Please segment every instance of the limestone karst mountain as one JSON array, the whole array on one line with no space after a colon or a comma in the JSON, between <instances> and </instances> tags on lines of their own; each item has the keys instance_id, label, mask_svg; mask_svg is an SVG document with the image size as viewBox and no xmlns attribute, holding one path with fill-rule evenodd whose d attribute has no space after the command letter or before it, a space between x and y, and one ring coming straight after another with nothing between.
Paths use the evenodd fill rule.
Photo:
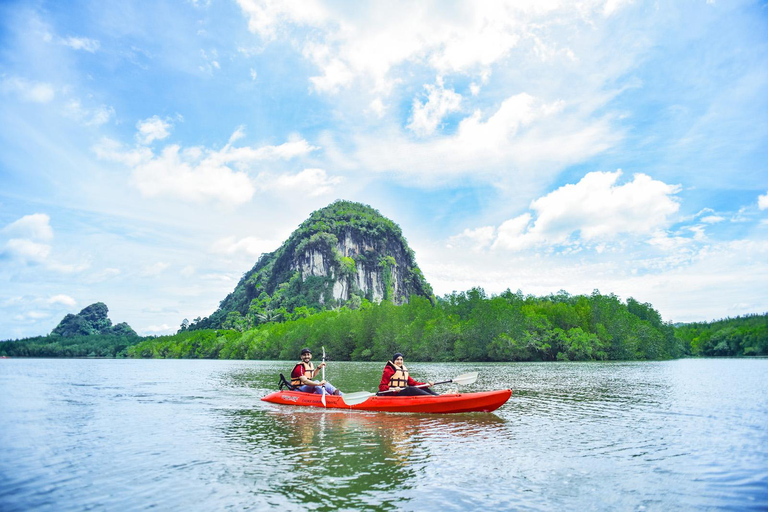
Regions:
<instances>
[{"instance_id":1,"label":"limestone karst mountain","mask_svg":"<svg viewBox=\"0 0 768 512\"><path fill-rule=\"evenodd\" d=\"M355 308L365 299L372 302L388 300L396 304L407 302L412 295L419 295L433 299L433 292L416 263L414 254L403 237L400 227L369 206L347 201L337 201L315 212L295 230L284 244L274 252L262 255L253 268L244 275L234 290L220 304L219 309L207 318L195 321L190 328L215 328L238 322L250 326L284 316L295 315L304 308L325 309L346 305Z\"/></svg>"},{"instance_id":2,"label":"limestone karst mountain","mask_svg":"<svg viewBox=\"0 0 768 512\"><path fill-rule=\"evenodd\" d=\"M137 336L136 332L125 322L114 325L108 317L108 307L103 302L97 302L86 307L77 314L67 314L50 334L66 337L99 335Z\"/></svg>"}]
</instances>

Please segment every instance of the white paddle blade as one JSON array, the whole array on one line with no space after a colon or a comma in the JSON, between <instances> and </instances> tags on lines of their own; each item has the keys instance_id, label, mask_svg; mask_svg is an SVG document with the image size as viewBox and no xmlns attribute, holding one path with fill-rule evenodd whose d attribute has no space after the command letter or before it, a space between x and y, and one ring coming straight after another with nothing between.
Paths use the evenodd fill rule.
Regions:
<instances>
[{"instance_id":1,"label":"white paddle blade","mask_svg":"<svg viewBox=\"0 0 768 512\"><path fill-rule=\"evenodd\" d=\"M465 385L472 384L476 382L478 377L478 372L470 372L472 373L463 374L459 376L452 379L452 382L461 385Z\"/></svg>"},{"instance_id":2,"label":"white paddle blade","mask_svg":"<svg viewBox=\"0 0 768 512\"><path fill-rule=\"evenodd\" d=\"M369 398L376 395L372 393L361 391L362 392L346 393L341 397L345 404L351 406L359 404L365 401Z\"/></svg>"}]
</instances>

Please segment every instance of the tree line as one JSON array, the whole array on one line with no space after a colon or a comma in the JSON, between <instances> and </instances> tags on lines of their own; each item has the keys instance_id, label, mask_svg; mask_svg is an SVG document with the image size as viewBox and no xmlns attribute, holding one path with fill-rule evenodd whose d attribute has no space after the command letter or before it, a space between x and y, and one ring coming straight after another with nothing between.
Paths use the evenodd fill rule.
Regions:
<instances>
[{"instance_id":1,"label":"tree line","mask_svg":"<svg viewBox=\"0 0 768 512\"><path fill-rule=\"evenodd\" d=\"M0 342L0 356L15 357L24 357L83 358L90 357L113 358L128 357L127 348L145 339L134 334L80 335L66 337L56 334L45 336L35 337L18 340Z\"/></svg>"},{"instance_id":2,"label":"tree line","mask_svg":"<svg viewBox=\"0 0 768 512\"><path fill-rule=\"evenodd\" d=\"M768 355L768 314L754 314L704 323L705 322L685 324L677 327L676 334L681 339L691 355L702 356L763 356Z\"/></svg>"},{"instance_id":3,"label":"tree line","mask_svg":"<svg viewBox=\"0 0 768 512\"><path fill-rule=\"evenodd\" d=\"M389 359L395 351L405 352L409 360L428 361L556 361L667 359L686 355L686 349L672 325L664 322L658 312L649 304L630 299L625 303L614 295L602 295L598 291L589 296L572 296L564 292L544 297L536 297L508 291L491 297L478 287L466 292L454 293L437 300L435 304L423 297L412 297L409 303L397 306L388 301L376 305L364 300L356 309L344 307L328 311L303 310L289 320L264 323L250 329L234 324L232 329L181 331L175 335L146 340L127 349L131 357L213 358L228 359L295 359L302 346L325 347L335 360L378 361Z\"/></svg>"},{"instance_id":4,"label":"tree line","mask_svg":"<svg viewBox=\"0 0 768 512\"><path fill-rule=\"evenodd\" d=\"M384 361L397 351L404 352L411 361L578 361L601 360L657 360L688 356L768 356L768 314L746 316L706 323L674 325L664 321L652 305L629 298L625 303L613 294L570 295L566 292L540 297L507 291L490 297L480 287L464 292L456 292L437 299L434 304L426 298L415 296L407 304L395 305L387 300L377 304L363 300L358 304L322 312L303 306L284 316L276 316L252 327L235 318L222 329L187 330L184 324L176 335L142 338L135 336L98 335L66 337L55 335L0 343L0 356L61 357L196 358L294 360L301 348L323 346L334 360Z\"/></svg>"}]
</instances>

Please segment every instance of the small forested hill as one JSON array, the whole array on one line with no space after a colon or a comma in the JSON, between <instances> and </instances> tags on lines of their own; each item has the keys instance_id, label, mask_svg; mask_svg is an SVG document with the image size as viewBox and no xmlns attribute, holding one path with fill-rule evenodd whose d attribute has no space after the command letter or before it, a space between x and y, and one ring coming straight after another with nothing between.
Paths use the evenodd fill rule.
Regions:
<instances>
[{"instance_id":1,"label":"small forested hill","mask_svg":"<svg viewBox=\"0 0 768 512\"><path fill-rule=\"evenodd\" d=\"M97 302L86 307L77 314L68 314L64 317L56 328L50 334L66 337L97 335L122 335L137 336L136 332L125 322L113 326L111 321L108 317L108 307L103 302Z\"/></svg>"},{"instance_id":2,"label":"small forested hill","mask_svg":"<svg viewBox=\"0 0 768 512\"><path fill-rule=\"evenodd\" d=\"M398 225L369 206L347 201L337 201L315 212L295 230L284 244L274 252L262 255L253 268L244 275L234 290L220 304L219 309L207 318L195 321L189 329L232 327L242 330L273 320L285 320L309 314L314 310L332 309L339 306L358 307L363 301L378 302L384 299L396 304L406 303L412 295L422 296L434 301L432 289L424 278Z\"/></svg>"},{"instance_id":3,"label":"small forested hill","mask_svg":"<svg viewBox=\"0 0 768 512\"><path fill-rule=\"evenodd\" d=\"M125 322L114 325L108 317L108 307L103 303L99 302L86 307L77 314L67 314L48 336L41 336L11 341L0 342L0 356L21 357L122 357L126 355L126 349L142 340L132 328Z\"/></svg>"}]
</instances>

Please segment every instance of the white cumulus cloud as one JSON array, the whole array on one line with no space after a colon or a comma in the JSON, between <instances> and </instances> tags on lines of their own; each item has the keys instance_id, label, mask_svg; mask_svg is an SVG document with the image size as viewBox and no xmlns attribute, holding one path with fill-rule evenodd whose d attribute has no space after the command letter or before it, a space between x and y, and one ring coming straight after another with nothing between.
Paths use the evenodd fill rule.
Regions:
<instances>
[{"instance_id":1,"label":"white cumulus cloud","mask_svg":"<svg viewBox=\"0 0 768 512\"><path fill-rule=\"evenodd\" d=\"M34 320L38 320L50 317L49 313L39 311L31 310L14 316L14 320L21 321Z\"/></svg>"},{"instance_id":2,"label":"white cumulus cloud","mask_svg":"<svg viewBox=\"0 0 768 512\"><path fill-rule=\"evenodd\" d=\"M767 194L761 195L758 198L758 206L760 210L768 209L768 192L765 193Z\"/></svg>"},{"instance_id":3,"label":"white cumulus cloud","mask_svg":"<svg viewBox=\"0 0 768 512\"><path fill-rule=\"evenodd\" d=\"M229 144L219 151L212 151L208 152L208 160L213 164L231 164L240 165L251 164L258 161L279 160L289 160L296 157L305 155L320 148L310 145L306 140L294 136L287 142L277 146L264 146L257 148L247 146L234 148ZM233 138L239 133L236 131ZM241 137L237 136L235 140Z\"/></svg>"},{"instance_id":4,"label":"white cumulus cloud","mask_svg":"<svg viewBox=\"0 0 768 512\"><path fill-rule=\"evenodd\" d=\"M496 228L493 226L486 226L473 229L465 229L461 234L449 238L449 247L469 245L472 250L477 251L488 247L494 240L496 236Z\"/></svg>"},{"instance_id":5,"label":"white cumulus cloud","mask_svg":"<svg viewBox=\"0 0 768 512\"><path fill-rule=\"evenodd\" d=\"M54 87L50 84L42 82L36 82L17 77L11 77L3 80L0 84L0 90L5 94L12 94L24 101L36 103L49 103L54 99L55 95Z\"/></svg>"},{"instance_id":6,"label":"white cumulus cloud","mask_svg":"<svg viewBox=\"0 0 768 512\"><path fill-rule=\"evenodd\" d=\"M263 173L258 176L257 180L257 184L260 189L264 191L289 192L292 193L300 192L311 197L315 197L325 195L333 191L335 186L342 182L342 178L337 176L329 176L324 169L306 169L295 174L281 174Z\"/></svg>"},{"instance_id":7,"label":"white cumulus cloud","mask_svg":"<svg viewBox=\"0 0 768 512\"><path fill-rule=\"evenodd\" d=\"M376 3L363 3L353 10L341 4L313 1L238 0L241 10L247 18L249 30L260 35L265 42L295 36L294 31L309 29L311 36L293 39L294 44L301 44L304 55L319 68L320 73L310 79L317 91L334 93L358 80L372 80L375 91L388 91L399 79L395 74L410 64L427 65L439 73L481 73L502 60L525 41L541 41L540 33L551 36L553 20L559 25L591 23L614 13L626 2L614 0L607 7L604 0L589 0L577 3L522 0L490 2L461 1L452 3L449 10L439 4L418 2ZM568 49L562 49L562 53L569 54Z\"/></svg>"},{"instance_id":8,"label":"white cumulus cloud","mask_svg":"<svg viewBox=\"0 0 768 512\"><path fill-rule=\"evenodd\" d=\"M171 334L176 329L164 323L159 325L150 325L144 328L144 332L152 334Z\"/></svg>"},{"instance_id":9,"label":"white cumulus cloud","mask_svg":"<svg viewBox=\"0 0 768 512\"><path fill-rule=\"evenodd\" d=\"M6 244L5 251L11 255L24 262L31 263L43 263L49 256L51 252L51 245L39 243L26 239L10 239Z\"/></svg>"},{"instance_id":10,"label":"white cumulus cloud","mask_svg":"<svg viewBox=\"0 0 768 512\"><path fill-rule=\"evenodd\" d=\"M586 119L567 111L565 102L561 100L546 102L527 93L519 93L504 100L496 110L487 113L477 110L460 122L455 134L433 137L423 141L396 134L359 135L356 139L358 149L354 156L359 162L360 167L377 171L399 171L413 186L415 176L432 184L431 177L438 175L445 177L470 174L476 179L492 178L495 185L516 176L516 183L527 182L531 176L537 178L553 174L566 166L596 155L615 144L622 136L620 131L612 129L607 119Z\"/></svg>"},{"instance_id":11,"label":"white cumulus cloud","mask_svg":"<svg viewBox=\"0 0 768 512\"><path fill-rule=\"evenodd\" d=\"M170 134L170 129L172 128L172 124L166 120L161 119L157 116L152 117L141 121L137 123L136 127L138 131L136 137L140 144L148 145L157 140L161 140L167 138Z\"/></svg>"},{"instance_id":12,"label":"white cumulus cloud","mask_svg":"<svg viewBox=\"0 0 768 512\"><path fill-rule=\"evenodd\" d=\"M50 218L47 214L38 213L27 215L17 220L3 228L2 232L11 236L46 241L53 239L53 231L50 225Z\"/></svg>"},{"instance_id":13,"label":"white cumulus cloud","mask_svg":"<svg viewBox=\"0 0 768 512\"><path fill-rule=\"evenodd\" d=\"M432 135L435 131L442 120L448 113L459 111L461 103L461 95L452 90L445 89L442 78L438 77L435 85L424 85L427 92L427 100L423 103L418 99L414 99L412 118L407 127L420 136Z\"/></svg>"},{"instance_id":14,"label":"white cumulus cloud","mask_svg":"<svg viewBox=\"0 0 768 512\"><path fill-rule=\"evenodd\" d=\"M69 37L61 40L61 44L72 48L76 50L82 50L91 53L95 53L98 49L100 45L99 41L92 39L84 37Z\"/></svg>"},{"instance_id":15,"label":"white cumulus cloud","mask_svg":"<svg viewBox=\"0 0 768 512\"><path fill-rule=\"evenodd\" d=\"M72 99L64 106L64 114L71 118L76 120L87 126L100 126L108 122L115 115L115 111L113 107L104 105L93 108L88 108L83 106L80 100L76 99Z\"/></svg>"},{"instance_id":16,"label":"white cumulus cloud","mask_svg":"<svg viewBox=\"0 0 768 512\"><path fill-rule=\"evenodd\" d=\"M364 3L352 10L331 2L284 2L272 0L238 0L252 32L260 35L266 45L277 39L291 43L319 71L308 79L317 93L338 94L341 102L369 115L360 123L373 122L376 130L355 129L338 136L339 147L355 151L327 152L328 156L340 155L332 164L395 173L408 184L434 186L439 179L472 174L472 179L508 189L514 181L528 183L533 175L540 183L564 169L615 146L624 136L626 123L617 122L624 113L605 108L627 83L626 75L649 44L647 39L617 37L612 20L629 1L615 0L606 8L606 0L588 0L574 4L560 1L506 0L495 2L458 1L445 8L438 3L398 2L394 4ZM448 114L471 111L454 134L436 137ZM451 78L451 87L423 82L425 76ZM403 94L413 95L412 91L423 91L426 95L410 99L410 109L403 109Z\"/></svg>"},{"instance_id":17,"label":"white cumulus cloud","mask_svg":"<svg viewBox=\"0 0 768 512\"><path fill-rule=\"evenodd\" d=\"M494 245L513 250L522 249L525 245L524 240L524 234L528 228L531 220L531 213L524 213L524 214L504 222L499 226L497 239L495 240Z\"/></svg>"},{"instance_id":18,"label":"white cumulus cloud","mask_svg":"<svg viewBox=\"0 0 768 512\"><path fill-rule=\"evenodd\" d=\"M180 198L198 202L212 199L235 204L240 204L250 200L255 190L246 173L234 171L225 165L219 165L206 159L199 159L199 152L194 149L182 151L178 145L172 145L164 148L160 154L134 167L133 172L133 183L143 195L148 197L167 196Z\"/></svg>"},{"instance_id":19,"label":"white cumulus cloud","mask_svg":"<svg viewBox=\"0 0 768 512\"><path fill-rule=\"evenodd\" d=\"M258 256L264 253L273 251L281 244L274 240L267 240L256 237L248 237L237 239L233 236L220 239L215 242L212 247L212 251L216 253L232 255L238 253L243 253L252 256Z\"/></svg>"},{"instance_id":20,"label":"white cumulus cloud","mask_svg":"<svg viewBox=\"0 0 768 512\"><path fill-rule=\"evenodd\" d=\"M481 111L475 111L473 115L464 119L460 124L457 138L459 142L469 146L498 151L504 143L508 142L517 135L520 129L561 110L564 106L562 100L547 104L526 93L521 93L506 99L495 113L484 121Z\"/></svg>"},{"instance_id":21,"label":"white cumulus cloud","mask_svg":"<svg viewBox=\"0 0 768 512\"><path fill-rule=\"evenodd\" d=\"M52 249L49 243L53 238L53 231L50 225L50 217L45 214L38 213L25 216L4 227L1 232L8 238L2 252L23 263L44 263L48 258Z\"/></svg>"},{"instance_id":22,"label":"white cumulus cloud","mask_svg":"<svg viewBox=\"0 0 768 512\"><path fill-rule=\"evenodd\" d=\"M679 185L670 185L643 174L634 174L632 181L622 184L617 183L623 172L619 170L615 172L593 172L586 175L577 184L569 184L533 201L529 211L506 221L498 227L492 248L516 251L537 246L582 245L591 243L599 245L600 250L606 248L598 243L615 241L620 236L644 236L649 238L658 237L670 223L670 217L679 210L679 203L675 196L681 189ZM457 237L467 237L473 235L475 231L470 230Z\"/></svg>"},{"instance_id":23,"label":"white cumulus cloud","mask_svg":"<svg viewBox=\"0 0 768 512\"><path fill-rule=\"evenodd\" d=\"M681 190L680 185L669 185L643 174L635 174L632 181L622 185L616 184L622 174L621 170L614 172L594 172L587 174L578 184L565 186L532 202L531 207L538 215L528 234L552 242L562 242L577 231L581 239L587 241L603 237L610 237L622 233L637 233L648 234L667 226L669 216L679 210L679 204L673 196Z\"/></svg>"},{"instance_id":24,"label":"white cumulus cloud","mask_svg":"<svg viewBox=\"0 0 768 512\"><path fill-rule=\"evenodd\" d=\"M47 301L48 305L60 304L71 307L75 306L77 304L76 300L69 296L64 294L59 294L49 298Z\"/></svg>"},{"instance_id":25,"label":"white cumulus cloud","mask_svg":"<svg viewBox=\"0 0 768 512\"><path fill-rule=\"evenodd\" d=\"M90 262L72 263L63 263L51 257L52 247L50 243L54 237L53 230L50 225L50 217L46 214L37 213L25 216L4 227L0 232L7 240L2 250L2 254L22 264L43 265L45 269L60 273L70 273L81 272L90 266Z\"/></svg>"},{"instance_id":26,"label":"white cumulus cloud","mask_svg":"<svg viewBox=\"0 0 768 512\"><path fill-rule=\"evenodd\" d=\"M291 137L289 141L277 146L248 147L233 147L231 143L243 137L243 128L239 127L230 138L228 144L219 150L215 150L198 147L183 148L178 145L167 145L157 155L148 147L127 148L115 141L106 138L93 148L99 158L118 162L132 169L132 182L145 197L171 197L194 202L214 200L227 204L241 204L250 201L257 189L248 173L259 163L267 161L289 160L319 149L297 136ZM303 175L299 182L306 182L315 187L311 190L314 195L325 193L329 185L334 183L333 179L318 179L314 171ZM279 174L271 178L265 178L266 174L261 174L257 180L261 182L260 189L278 188L286 180L291 181L294 177L281 178Z\"/></svg>"},{"instance_id":27,"label":"white cumulus cloud","mask_svg":"<svg viewBox=\"0 0 768 512\"><path fill-rule=\"evenodd\" d=\"M283 27L287 24L293 24L315 26L322 25L329 16L321 2L313 0L305 0L301 2L282 1L238 0L238 4L249 19L248 27L250 31L258 34L264 39L268 41L275 39Z\"/></svg>"}]
</instances>

